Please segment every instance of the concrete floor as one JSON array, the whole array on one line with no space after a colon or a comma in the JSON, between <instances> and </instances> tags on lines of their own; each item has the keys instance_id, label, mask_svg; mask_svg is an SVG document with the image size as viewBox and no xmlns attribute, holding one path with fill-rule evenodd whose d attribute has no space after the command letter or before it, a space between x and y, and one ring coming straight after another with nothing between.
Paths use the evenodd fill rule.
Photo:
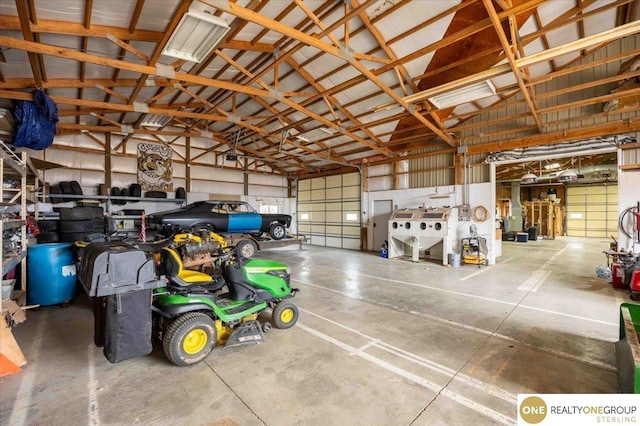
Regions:
<instances>
[{"instance_id":1,"label":"concrete floor","mask_svg":"<svg viewBox=\"0 0 640 426\"><path fill-rule=\"evenodd\" d=\"M376 254L306 246L301 250L264 251L261 256L283 261L293 266L293 284L302 290L294 300L301 312L298 324L290 330L271 329L263 344L214 350L203 363L184 369L171 365L158 347L151 355L111 365L93 343L93 315L85 296L80 294L69 308L54 306L28 312L28 320L13 331L28 361L22 372L0 379L0 425L95 425L99 424L234 425L472 425L515 424L517 393L613 393L617 391L614 345L618 335L618 303L629 300L626 292L614 290L605 280L595 277L595 267L606 262L602 251L608 248L608 240L563 238L552 241L533 241L526 243L503 243L503 255L495 266L449 268L435 263L380 259Z\"/></svg>"}]
</instances>

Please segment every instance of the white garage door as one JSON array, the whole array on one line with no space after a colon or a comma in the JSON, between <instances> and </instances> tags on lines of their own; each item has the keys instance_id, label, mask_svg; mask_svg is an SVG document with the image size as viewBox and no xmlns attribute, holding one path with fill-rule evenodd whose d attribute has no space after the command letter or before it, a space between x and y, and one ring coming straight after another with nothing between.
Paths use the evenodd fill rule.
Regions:
<instances>
[{"instance_id":1,"label":"white garage door","mask_svg":"<svg viewBox=\"0 0 640 426\"><path fill-rule=\"evenodd\" d=\"M298 218L298 231L307 237L312 245L352 249L360 249L361 243L361 191L360 176L357 172L349 174L302 180L298 182L297 212Z\"/></svg>"},{"instance_id":2,"label":"white garage door","mask_svg":"<svg viewBox=\"0 0 640 426\"><path fill-rule=\"evenodd\" d=\"M602 237L607 238L612 235L617 236L618 196L618 189L616 184L609 185L601 185L574 187L567 188L566 212L567 236L593 237Z\"/></svg>"}]
</instances>

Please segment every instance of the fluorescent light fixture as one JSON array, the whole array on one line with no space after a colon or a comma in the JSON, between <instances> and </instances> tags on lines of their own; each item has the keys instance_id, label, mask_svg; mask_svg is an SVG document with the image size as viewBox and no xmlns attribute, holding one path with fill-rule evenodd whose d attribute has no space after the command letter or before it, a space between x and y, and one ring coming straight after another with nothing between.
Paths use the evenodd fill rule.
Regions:
<instances>
[{"instance_id":1,"label":"fluorescent light fixture","mask_svg":"<svg viewBox=\"0 0 640 426\"><path fill-rule=\"evenodd\" d=\"M168 56L198 63L205 59L212 50L219 44L230 29L230 28L224 20L213 15L199 10L190 10L184 14L163 50L162 54Z\"/></svg>"},{"instance_id":2,"label":"fluorescent light fixture","mask_svg":"<svg viewBox=\"0 0 640 426\"><path fill-rule=\"evenodd\" d=\"M144 127L159 127L157 128L163 127L168 124L172 120L172 116L167 115L153 114L146 114L140 125Z\"/></svg>"},{"instance_id":3,"label":"fluorescent light fixture","mask_svg":"<svg viewBox=\"0 0 640 426\"><path fill-rule=\"evenodd\" d=\"M306 132L296 136L297 139L306 142L313 142L325 138L334 134L336 132L332 129L328 128L319 128L312 130Z\"/></svg>"},{"instance_id":4,"label":"fluorescent light fixture","mask_svg":"<svg viewBox=\"0 0 640 426\"><path fill-rule=\"evenodd\" d=\"M553 163L551 164L547 164L543 166L546 170L548 170L555 169L560 167L560 164L558 163Z\"/></svg>"},{"instance_id":5,"label":"fluorescent light fixture","mask_svg":"<svg viewBox=\"0 0 640 426\"><path fill-rule=\"evenodd\" d=\"M530 173L527 173L521 177L520 181L524 184L536 183L538 181L538 177L534 174Z\"/></svg>"},{"instance_id":6,"label":"fluorescent light fixture","mask_svg":"<svg viewBox=\"0 0 640 426\"><path fill-rule=\"evenodd\" d=\"M465 103L484 98L495 95L496 91L495 87L490 80L487 80L439 94L427 98L431 103L439 109L456 106Z\"/></svg>"},{"instance_id":7,"label":"fluorescent light fixture","mask_svg":"<svg viewBox=\"0 0 640 426\"><path fill-rule=\"evenodd\" d=\"M557 180L560 182L568 182L575 181L579 178L578 177L577 173L571 170L566 170L559 174Z\"/></svg>"}]
</instances>

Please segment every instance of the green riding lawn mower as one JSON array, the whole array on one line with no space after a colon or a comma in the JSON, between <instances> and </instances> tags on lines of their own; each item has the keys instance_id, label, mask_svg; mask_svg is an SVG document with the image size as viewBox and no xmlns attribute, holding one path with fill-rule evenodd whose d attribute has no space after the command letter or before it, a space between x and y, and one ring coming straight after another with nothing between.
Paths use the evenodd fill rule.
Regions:
<instances>
[{"instance_id":1,"label":"green riding lawn mower","mask_svg":"<svg viewBox=\"0 0 640 426\"><path fill-rule=\"evenodd\" d=\"M237 258L234 247L219 248L218 260L222 275L215 278L204 273L183 269L180 257L172 248L163 248L161 267L168 279L167 286L154 290L152 308L156 333L162 342L164 353L170 361L179 366L191 365L204 359L216 345L228 346L259 343L264 340L263 332L269 332L272 323L265 322L261 325L257 319L259 314L268 308L272 309L271 322L279 329L291 328L298 320L298 308L288 300L296 295L298 289L290 287L290 271L287 265L270 260Z\"/></svg>"},{"instance_id":2,"label":"green riding lawn mower","mask_svg":"<svg viewBox=\"0 0 640 426\"><path fill-rule=\"evenodd\" d=\"M261 259L246 259L238 255L234 246L216 248L214 273L210 274L185 268L178 252L170 242L145 244L141 243L102 242L85 245L77 276L94 304L95 344L104 347L104 353L109 361L116 362L151 353L153 337L160 340L166 357L177 366L193 365L201 361L217 346L229 347L238 345L261 343L272 325L280 329L289 329L298 320L298 308L290 301L299 290L290 286L290 268L283 263ZM271 309L271 320L258 315Z\"/></svg>"}]
</instances>

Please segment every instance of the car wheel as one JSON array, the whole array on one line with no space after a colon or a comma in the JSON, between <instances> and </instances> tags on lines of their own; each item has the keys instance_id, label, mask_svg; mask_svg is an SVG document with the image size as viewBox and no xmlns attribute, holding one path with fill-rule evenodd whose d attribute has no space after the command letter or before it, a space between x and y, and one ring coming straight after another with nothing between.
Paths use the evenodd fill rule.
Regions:
<instances>
[{"instance_id":1,"label":"car wheel","mask_svg":"<svg viewBox=\"0 0 640 426\"><path fill-rule=\"evenodd\" d=\"M240 257L245 258L250 258L254 256L257 250L257 246L256 243L250 240L244 240L239 242L236 246L236 251Z\"/></svg>"},{"instance_id":2,"label":"car wheel","mask_svg":"<svg viewBox=\"0 0 640 426\"><path fill-rule=\"evenodd\" d=\"M269 230L269 234L273 240L279 240L283 239L286 234L285 227L281 224L277 223L273 223L275 224L272 224Z\"/></svg>"},{"instance_id":3,"label":"car wheel","mask_svg":"<svg viewBox=\"0 0 640 426\"><path fill-rule=\"evenodd\" d=\"M289 302L280 302L275 307L272 312L272 320L275 326L279 329L287 329L293 326L297 322L298 316L298 311L297 307L293 304Z\"/></svg>"},{"instance_id":4,"label":"car wheel","mask_svg":"<svg viewBox=\"0 0 640 426\"><path fill-rule=\"evenodd\" d=\"M163 349L165 354L170 361L176 365L181 366L186 366L195 364L201 361L210 353L217 341L217 334L214 321L207 315L201 312L190 312L181 316L173 322L168 328L163 338Z\"/></svg>"}]
</instances>

